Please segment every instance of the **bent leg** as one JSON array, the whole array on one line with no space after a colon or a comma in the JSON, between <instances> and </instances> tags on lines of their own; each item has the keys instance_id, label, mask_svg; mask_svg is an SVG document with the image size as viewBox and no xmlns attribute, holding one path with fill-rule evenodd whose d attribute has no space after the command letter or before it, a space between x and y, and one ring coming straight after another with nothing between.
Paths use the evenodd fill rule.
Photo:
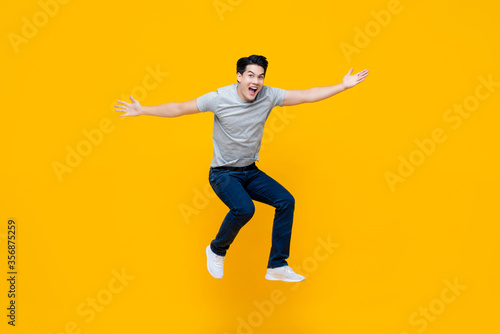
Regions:
<instances>
[{"instance_id":1,"label":"bent leg","mask_svg":"<svg viewBox=\"0 0 500 334\"><path fill-rule=\"evenodd\" d=\"M255 200L275 207L275 214L273 224L272 239L272 243L268 265L268 268L275 268L287 265L286 259L289 257L291 236L293 221L293 217L295 205L295 201L291 193L275 180L260 170L256 170L254 175L249 179L246 188L251 198Z\"/></svg>"},{"instance_id":2,"label":"bent leg","mask_svg":"<svg viewBox=\"0 0 500 334\"><path fill-rule=\"evenodd\" d=\"M251 198L245 190L242 184L244 179L240 178L238 174L228 171L217 171L211 171L209 177L210 184L217 195L230 210L225 217L215 238L211 243L211 248L214 253L221 256L225 256L228 249L231 244L240 230L252 217L255 211L255 207Z\"/></svg>"}]
</instances>

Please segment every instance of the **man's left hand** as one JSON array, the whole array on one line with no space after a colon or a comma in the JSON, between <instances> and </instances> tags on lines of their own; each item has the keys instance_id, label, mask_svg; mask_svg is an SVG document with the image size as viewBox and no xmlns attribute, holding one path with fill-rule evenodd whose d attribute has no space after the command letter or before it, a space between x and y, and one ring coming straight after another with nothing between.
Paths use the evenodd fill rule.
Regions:
<instances>
[{"instance_id":1,"label":"man's left hand","mask_svg":"<svg viewBox=\"0 0 500 334\"><path fill-rule=\"evenodd\" d=\"M353 68L351 68L348 73L344 76L343 80L343 84L346 89L351 88L363 81L367 76L369 71L366 69L353 75L351 75Z\"/></svg>"}]
</instances>

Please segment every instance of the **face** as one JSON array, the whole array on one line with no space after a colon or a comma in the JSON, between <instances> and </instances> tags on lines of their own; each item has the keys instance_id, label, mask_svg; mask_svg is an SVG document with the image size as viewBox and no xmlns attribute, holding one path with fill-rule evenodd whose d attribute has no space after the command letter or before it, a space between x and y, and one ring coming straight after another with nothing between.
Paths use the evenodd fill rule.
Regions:
<instances>
[{"instance_id":1,"label":"face","mask_svg":"<svg viewBox=\"0 0 500 334\"><path fill-rule=\"evenodd\" d=\"M238 94L244 101L248 102L252 102L262 88L264 83L265 74L264 73L264 68L258 65L252 64L247 66L245 71L243 74L237 73L237 79L239 82L237 90Z\"/></svg>"}]
</instances>

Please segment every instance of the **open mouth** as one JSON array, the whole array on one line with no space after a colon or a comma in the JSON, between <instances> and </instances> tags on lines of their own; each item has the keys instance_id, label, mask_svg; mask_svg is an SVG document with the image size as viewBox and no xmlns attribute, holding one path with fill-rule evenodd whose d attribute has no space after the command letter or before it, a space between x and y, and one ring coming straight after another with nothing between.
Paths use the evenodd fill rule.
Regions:
<instances>
[{"instance_id":1,"label":"open mouth","mask_svg":"<svg viewBox=\"0 0 500 334\"><path fill-rule=\"evenodd\" d=\"M249 90L250 95L252 95L252 96L256 94L257 90L257 88L254 88L250 87Z\"/></svg>"}]
</instances>

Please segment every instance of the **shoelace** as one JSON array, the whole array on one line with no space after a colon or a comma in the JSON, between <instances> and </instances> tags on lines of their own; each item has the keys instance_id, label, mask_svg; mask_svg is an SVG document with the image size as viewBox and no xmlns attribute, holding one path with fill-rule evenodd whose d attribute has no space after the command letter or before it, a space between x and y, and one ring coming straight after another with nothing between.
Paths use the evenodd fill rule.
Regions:
<instances>
[{"instance_id":1,"label":"shoelace","mask_svg":"<svg viewBox=\"0 0 500 334\"><path fill-rule=\"evenodd\" d=\"M214 261L216 266L221 267L223 266L225 257L224 256L220 256L216 255L214 257Z\"/></svg>"}]
</instances>

